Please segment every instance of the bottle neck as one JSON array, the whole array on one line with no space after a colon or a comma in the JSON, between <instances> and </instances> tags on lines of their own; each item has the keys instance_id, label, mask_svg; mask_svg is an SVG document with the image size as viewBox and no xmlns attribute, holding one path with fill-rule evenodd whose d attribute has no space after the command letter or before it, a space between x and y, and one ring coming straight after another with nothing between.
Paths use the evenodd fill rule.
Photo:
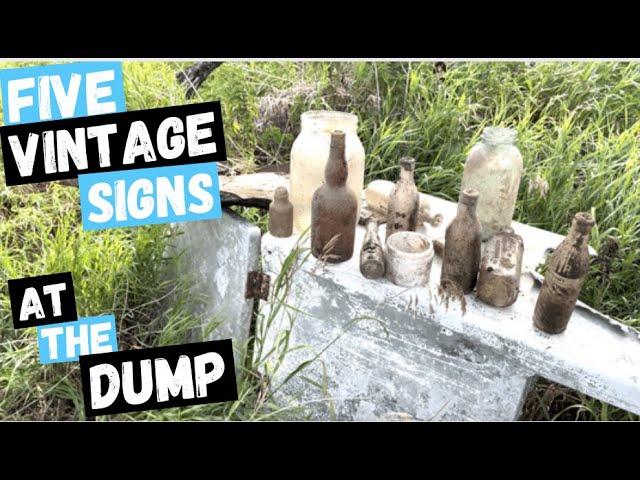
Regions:
<instances>
[{"instance_id":1,"label":"bottle neck","mask_svg":"<svg viewBox=\"0 0 640 480\"><path fill-rule=\"evenodd\" d=\"M365 236L369 238L369 237L373 237L377 236L378 232L378 224L376 220L372 219L371 219L366 222L366 231Z\"/></svg>"},{"instance_id":2,"label":"bottle neck","mask_svg":"<svg viewBox=\"0 0 640 480\"><path fill-rule=\"evenodd\" d=\"M567 236L567 242L575 248L584 249L588 248L588 243L590 235L590 229L580 228L573 224Z\"/></svg>"},{"instance_id":3,"label":"bottle neck","mask_svg":"<svg viewBox=\"0 0 640 480\"><path fill-rule=\"evenodd\" d=\"M463 202L459 202L458 204L457 211L457 215L460 216L464 216L475 217L476 215L476 204L468 204Z\"/></svg>"},{"instance_id":4,"label":"bottle neck","mask_svg":"<svg viewBox=\"0 0 640 480\"><path fill-rule=\"evenodd\" d=\"M412 167L407 167L401 166L400 171L400 182L409 184L413 184L415 183L414 178L414 168Z\"/></svg>"},{"instance_id":5,"label":"bottle neck","mask_svg":"<svg viewBox=\"0 0 640 480\"><path fill-rule=\"evenodd\" d=\"M345 186L348 174L348 170L345 155L344 136L342 141L338 141L332 140L330 148L330 153L325 170L325 180L327 184L333 187Z\"/></svg>"}]
</instances>

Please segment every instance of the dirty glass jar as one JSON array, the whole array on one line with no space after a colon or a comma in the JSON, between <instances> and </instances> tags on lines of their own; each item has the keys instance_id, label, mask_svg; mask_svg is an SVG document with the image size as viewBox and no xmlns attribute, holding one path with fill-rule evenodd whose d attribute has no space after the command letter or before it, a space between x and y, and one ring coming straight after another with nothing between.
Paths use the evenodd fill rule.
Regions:
<instances>
[{"instance_id":1,"label":"dirty glass jar","mask_svg":"<svg viewBox=\"0 0 640 480\"><path fill-rule=\"evenodd\" d=\"M462 190L474 189L480 192L477 207L477 215L482 227L482 239L485 240L504 229L510 227L514 211L523 169L523 162L520 152L515 145L516 131L508 128L488 127L483 130L480 142L473 146L468 156L465 166L462 181Z\"/></svg>"},{"instance_id":2,"label":"dirty glass jar","mask_svg":"<svg viewBox=\"0 0 640 480\"><path fill-rule=\"evenodd\" d=\"M301 130L294 142L292 147L290 165L290 199L293 206L293 222L294 228L299 234L311 225L311 206L313 193L324 183L325 166L328 160L331 140L331 132L338 130L345 133L345 152L348 170L347 185L355 194L358 200L358 217L360 208L360 201L364 184L365 150L357 134L358 119L356 115L344 112L330 111L309 111L301 114Z\"/></svg>"}]
</instances>

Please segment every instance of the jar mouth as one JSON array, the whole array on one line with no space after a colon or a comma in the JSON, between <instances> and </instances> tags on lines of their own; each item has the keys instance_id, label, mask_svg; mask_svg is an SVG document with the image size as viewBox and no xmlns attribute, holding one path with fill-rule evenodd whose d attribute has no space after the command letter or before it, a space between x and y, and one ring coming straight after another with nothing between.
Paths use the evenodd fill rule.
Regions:
<instances>
[{"instance_id":1,"label":"jar mouth","mask_svg":"<svg viewBox=\"0 0 640 480\"><path fill-rule=\"evenodd\" d=\"M511 145L515 143L517 136L516 130L511 128L495 127L486 127L481 134L481 141L486 144L491 146L506 145Z\"/></svg>"},{"instance_id":2,"label":"jar mouth","mask_svg":"<svg viewBox=\"0 0 640 480\"><path fill-rule=\"evenodd\" d=\"M358 119L357 115L346 112L323 110L313 110L302 113L301 117L301 124L303 128L309 127L314 129L326 131L340 130L353 131L357 130Z\"/></svg>"},{"instance_id":3,"label":"jar mouth","mask_svg":"<svg viewBox=\"0 0 640 480\"><path fill-rule=\"evenodd\" d=\"M412 255L417 257L427 255L432 249L432 244L428 237L418 232L406 231L394 233L387 240L387 247L405 254Z\"/></svg>"}]
</instances>

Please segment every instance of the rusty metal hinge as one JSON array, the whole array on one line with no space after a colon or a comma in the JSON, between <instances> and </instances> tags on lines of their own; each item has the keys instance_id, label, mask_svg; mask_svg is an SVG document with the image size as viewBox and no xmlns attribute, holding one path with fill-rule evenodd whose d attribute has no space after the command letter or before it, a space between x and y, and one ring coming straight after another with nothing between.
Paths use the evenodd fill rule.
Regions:
<instances>
[{"instance_id":1,"label":"rusty metal hinge","mask_svg":"<svg viewBox=\"0 0 640 480\"><path fill-rule=\"evenodd\" d=\"M249 271L247 278L245 294L245 298L249 299L252 298L258 298L266 301L268 299L270 284L270 279L269 275L258 271Z\"/></svg>"}]
</instances>

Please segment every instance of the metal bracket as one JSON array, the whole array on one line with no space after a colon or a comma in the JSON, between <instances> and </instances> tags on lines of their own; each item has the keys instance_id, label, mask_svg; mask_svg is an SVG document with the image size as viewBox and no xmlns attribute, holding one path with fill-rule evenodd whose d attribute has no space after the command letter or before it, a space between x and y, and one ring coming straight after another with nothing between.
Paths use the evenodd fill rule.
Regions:
<instances>
[{"instance_id":1,"label":"metal bracket","mask_svg":"<svg viewBox=\"0 0 640 480\"><path fill-rule=\"evenodd\" d=\"M269 275L258 271L251 271L248 273L245 292L245 299L258 298L266 301L268 299L270 284L270 279Z\"/></svg>"}]
</instances>

